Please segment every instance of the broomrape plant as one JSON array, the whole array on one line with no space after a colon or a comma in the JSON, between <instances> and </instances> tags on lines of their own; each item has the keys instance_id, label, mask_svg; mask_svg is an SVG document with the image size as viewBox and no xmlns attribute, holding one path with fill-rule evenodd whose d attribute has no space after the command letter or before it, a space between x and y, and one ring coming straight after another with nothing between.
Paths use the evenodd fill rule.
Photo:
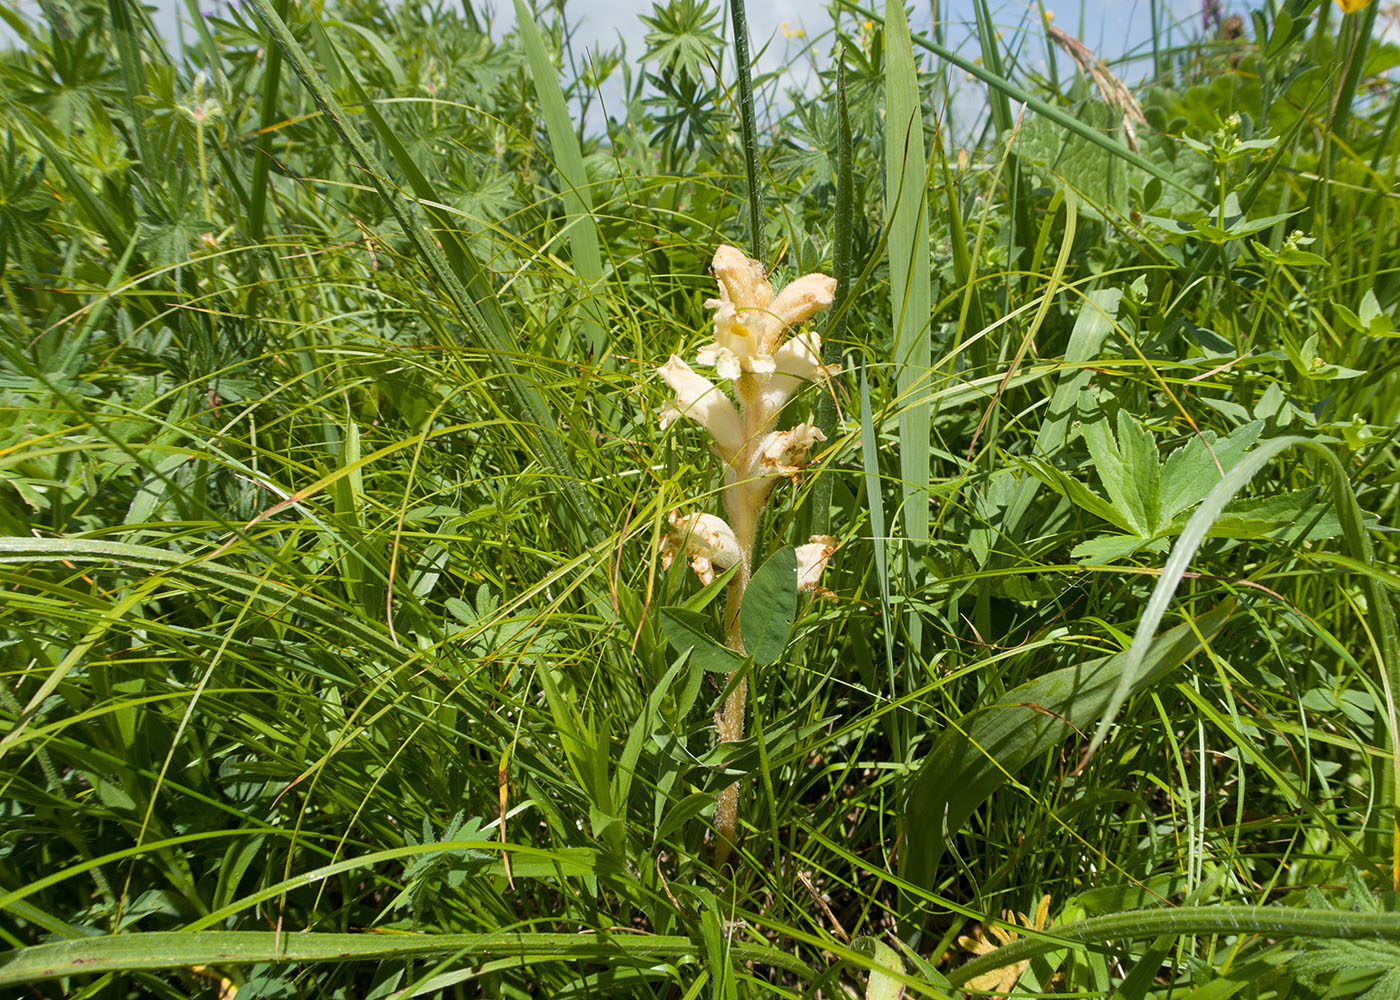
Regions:
<instances>
[{"instance_id":1,"label":"broomrape plant","mask_svg":"<svg viewBox=\"0 0 1400 1000\"><path fill-rule=\"evenodd\" d=\"M720 379L733 382L733 399L675 354L658 370L677 397L663 409L659 423L664 430L682 415L704 426L712 440L712 450L723 464L723 500L726 518L703 512L669 512L670 528L660 539L660 558L667 569L683 554L702 581L709 584L717 573L737 567L726 592L725 643L734 652L746 656L739 613L751 576L757 525L776 484L783 477L797 482L814 445L826 437L814 424L803 422L783 431L775 428L782 408L804 381L822 382L839 367L822 365L820 337L800 325L832 304L836 281L825 274L804 274L775 295L760 262L725 244L715 252L711 267L719 286L719 298L706 301L706 307L715 310L715 341L699 349L696 363L713 367ZM796 548L797 588L810 592L819 590L822 571L837 545L834 537L821 535ZM737 822L738 783L722 791L716 804L717 862L722 864L733 846ZM727 743L743 738L747 679L740 679L716 716L718 738Z\"/></svg>"}]
</instances>

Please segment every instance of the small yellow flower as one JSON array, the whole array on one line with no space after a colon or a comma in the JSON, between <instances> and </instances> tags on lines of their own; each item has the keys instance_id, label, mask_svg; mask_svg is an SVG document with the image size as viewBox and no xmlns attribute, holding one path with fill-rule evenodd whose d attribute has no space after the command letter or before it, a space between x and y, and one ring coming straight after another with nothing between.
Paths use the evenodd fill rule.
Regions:
<instances>
[{"instance_id":1,"label":"small yellow flower","mask_svg":"<svg viewBox=\"0 0 1400 1000\"><path fill-rule=\"evenodd\" d=\"M969 980L965 985L968 990L990 992L995 997L1006 997L1029 965L1029 961L1021 961L1007 965ZM1018 938L1017 931L993 925L984 928L1000 944L994 944L983 937L958 937L958 944L963 948L979 956L990 954ZM1033 918L1006 910L1004 917L1013 925L1018 922L1024 927L1038 931L1047 929L1050 895L1045 895L1040 899Z\"/></svg>"},{"instance_id":2,"label":"small yellow flower","mask_svg":"<svg viewBox=\"0 0 1400 1000\"><path fill-rule=\"evenodd\" d=\"M1336 0L1338 6L1344 13L1349 14L1362 10L1370 4L1371 0Z\"/></svg>"}]
</instances>

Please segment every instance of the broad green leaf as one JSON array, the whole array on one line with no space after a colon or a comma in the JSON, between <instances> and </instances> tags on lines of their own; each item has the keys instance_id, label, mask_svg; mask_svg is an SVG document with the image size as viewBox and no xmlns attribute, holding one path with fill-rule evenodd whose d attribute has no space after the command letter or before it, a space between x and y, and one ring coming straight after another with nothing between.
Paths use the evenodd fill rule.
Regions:
<instances>
[{"instance_id":1,"label":"broad green leaf","mask_svg":"<svg viewBox=\"0 0 1400 1000\"><path fill-rule=\"evenodd\" d=\"M897 977L905 973L904 964L897 952L878 939L871 937L864 937L852 942L852 950L872 955L872 963L864 1000L900 1000L904 993L904 986Z\"/></svg>"},{"instance_id":2,"label":"broad green leaf","mask_svg":"<svg viewBox=\"0 0 1400 1000\"><path fill-rule=\"evenodd\" d=\"M709 618L705 615L678 607L661 608L661 627L668 640L678 653L690 652L691 659L707 671L729 674L743 667L743 658L711 636L708 631Z\"/></svg>"},{"instance_id":3,"label":"broad green leaf","mask_svg":"<svg viewBox=\"0 0 1400 1000\"><path fill-rule=\"evenodd\" d=\"M776 551L753 575L746 590L740 612L740 624L746 650L759 666L770 665L779 659L790 635L796 616L797 598L796 557L794 547L786 546Z\"/></svg>"},{"instance_id":4,"label":"broad green leaf","mask_svg":"<svg viewBox=\"0 0 1400 1000\"><path fill-rule=\"evenodd\" d=\"M992 704L972 711L947 729L920 764L905 809L905 849L901 855L903 875L918 886L931 887L950 838L960 830L976 808L1028 763L1092 724L1108 706L1130 657L1127 651L1051 672L1008 691ZM1153 641L1132 684L1131 692L1143 690L1160 680L1191 657L1223 627L1233 610L1233 602L1226 602L1194 620L1170 630Z\"/></svg>"}]
</instances>

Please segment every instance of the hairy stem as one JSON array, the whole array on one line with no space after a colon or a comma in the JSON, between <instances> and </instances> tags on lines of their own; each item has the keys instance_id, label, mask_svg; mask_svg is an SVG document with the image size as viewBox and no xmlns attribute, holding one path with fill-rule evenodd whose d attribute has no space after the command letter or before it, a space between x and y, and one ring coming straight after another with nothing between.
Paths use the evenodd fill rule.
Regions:
<instances>
[{"instance_id":1,"label":"hairy stem","mask_svg":"<svg viewBox=\"0 0 1400 1000\"><path fill-rule=\"evenodd\" d=\"M727 484L724 493L726 511L741 552L740 566L727 587L725 615L725 642L730 649L742 656L746 656L741 625L741 608L750 578L758 518L766 502L766 497L755 495L740 481ZM722 865L737 842L739 781L723 789L717 800L715 814L716 846L716 866ZM716 717L717 736L721 742L737 742L743 738L748 681L743 679L736 684ZM740 468L746 467L750 458L751 444L741 457ZM745 409L746 426L757 408ZM756 440L757 435L750 434L750 441Z\"/></svg>"}]
</instances>

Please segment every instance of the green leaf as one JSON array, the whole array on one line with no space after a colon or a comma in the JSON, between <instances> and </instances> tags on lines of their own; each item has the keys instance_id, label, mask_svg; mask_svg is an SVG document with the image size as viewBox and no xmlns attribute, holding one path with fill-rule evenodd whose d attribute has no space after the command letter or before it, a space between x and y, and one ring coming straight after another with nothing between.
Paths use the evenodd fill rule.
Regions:
<instances>
[{"instance_id":1,"label":"green leaf","mask_svg":"<svg viewBox=\"0 0 1400 1000\"><path fill-rule=\"evenodd\" d=\"M699 664L703 670L728 674L743 667L743 658L709 635L706 629L709 620L706 615L678 607L661 608L661 628L667 639L678 653L690 652L692 661Z\"/></svg>"},{"instance_id":2,"label":"green leaf","mask_svg":"<svg viewBox=\"0 0 1400 1000\"><path fill-rule=\"evenodd\" d=\"M312 964L354 962L439 956L479 959L506 958L576 962L615 962L620 951L634 961L676 960L694 955L697 946L689 936L519 933L492 932L475 934L286 933L270 931L211 931L203 932L156 932L97 936L15 949L0 955L0 987L81 974L212 965L223 967L267 962ZM775 949L724 939L723 955L730 962L757 962L810 978L814 974L800 962ZM522 861L517 859L513 870L518 878Z\"/></svg>"},{"instance_id":3,"label":"green leaf","mask_svg":"<svg viewBox=\"0 0 1400 1000\"><path fill-rule=\"evenodd\" d=\"M900 979L905 973L904 963L895 951L878 939L871 937L861 937L852 942L852 950L862 954L869 954L872 959L865 1000L900 1000L904 992L904 987Z\"/></svg>"},{"instance_id":4,"label":"green leaf","mask_svg":"<svg viewBox=\"0 0 1400 1000\"><path fill-rule=\"evenodd\" d=\"M1138 535L1138 529L1121 508L1101 498L1077 480L1043 460L1028 462L1020 461L1021 465L1042 483L1077 506L1108 522L1126 533Z\"/></svg>"},{"instance_id":5,"label":"green leaf","mask_svg":"<svg viewBox=\"0 0 1400 1000\"><path fill-rule=\"evenodd\" d=\"M1374 290L1368 289L1364 294L1359 310L1358 315L1362 330L1369 336L1386 337L1392 337L1400 335L1395 329L1391 320L1381 309Z\"/></svg>"},{"instance_id":6,"label":"green leaf","mask_svg":"<svg viewBox=\"0 0 1400 1000\"><path fill-rule=\"evenodd\" d=\"M1140 422L1125 410L1118 412L1116 437L1109 428L1108 421L1095 400L1090 411L1083 414L1082 432L1101 481L1112 502L1126 517L1135 532L1144 537L1152 537L1159 529L1160 509L1158 453L1153 437ZM1090 397L1081 398L1081 408Z\"/></svg>"},{"instance_id":7,"label":"green leaf","mask_svg":"<svg viewBox=\"0 0 1400 1000\"><path fill-rule=\"evenodd\" d=\"M1142 549L1154 546L1154 540L1132 535L1107 534L1095 537L1076 544L1071 551L1070 556L1077 561L1095 565L1105 565L1127 557ZM1158 542L1156 548L1165 549L1165 543Z\"/></svg>"},{"instance_id":8,"label":"green leaf","mask_svg":"<svg viewBox=\"0 0 1400 1000\"><path fill-rule=\"evenodd\" d=\"M905 850L902 855L903 875L918 886L931 887L950 838L960 830L976 808L1028 763L1092 724L1109 705L1129 660L1128 650L1110 656L1054 671L1006 692L992 704L973 710L945 731L919 767L905 809ZM1202 648L1226 624L1234 605L1228 601L1194 620L1164 633L1152 643L1132 683L1131 692L1141 691L1162 679Z\"/></svg>"},{"instance_id":9,"label":"green leaf","mask_svg":"<svg viewBox=\"0 0 1400 1000\"><path fill-rule=\"evenodd\" d=\"M1228 471L1233 468L1258 438L1263 429L1263 421L1257 420L1237 428L1226 437L1218 440L1213 432L1205 431L1168 455L1162 469L1160 490L1162 519L1167 520L1200 502Z\"/></svg>"},{"instance_id":10,"label":"green leaf","mask_svg":"<svg viewBox=\"0 0 1400 1000\"><path fill-rule=\"evenodd\" d=\"M527 55L560 178L564 206L569 217L568 234L575 268L587 289L579 296L583 304L583 337L592 358L601 359L606 345L605 315L594 292L601 281L603 269L597 227L593 216L588 177L578 139L557 76L534 18L522 0L515 0L517 26Z\"/></svg>"},{"instance_id":11,"label":"green leaf","mask_svg":"<svg viewBox=\"0 0 1400 1000\"><path fill-rule=\"evenodd\" d=\"M758 665L765 666L776 662L781 656L795 621L797 601L796 557L794 547L785 546L773 554L754 574L745 593L740 612L741 631L746 649Z\"/></svg>"}]
</instances>

